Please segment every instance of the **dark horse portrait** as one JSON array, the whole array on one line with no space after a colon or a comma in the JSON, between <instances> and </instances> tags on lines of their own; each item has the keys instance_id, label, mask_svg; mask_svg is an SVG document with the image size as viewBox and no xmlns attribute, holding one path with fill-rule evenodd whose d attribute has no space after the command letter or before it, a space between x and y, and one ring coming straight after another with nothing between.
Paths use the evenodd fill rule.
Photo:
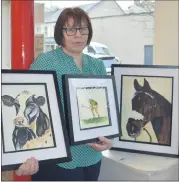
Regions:
<instances>
[{"instance_id":1,"label":"dark horse portrait","mask_svg":"<svg viewBox=\"0 0 179 182\"><path fill-rule=\"evenodd\" d=\"M132 99L132 110L137 112L143 115L143 119L138 120L133 118L129 118L126 127L129 136L135 138L140 135L140 132L144 129L145 131L145 125L149 122L151 122L154 131L157 138L159 144L163 144L170 145L171 141L170 136L171 131L172 113L172 105L168 100L151 88L151 87L148 81L144 78L144 84L142 87L135 78L134 83L135 92L134 96ZM152 139L149 132L146 130L150 138L150 142L152 142Z\"/></svg>"}]
</instances>

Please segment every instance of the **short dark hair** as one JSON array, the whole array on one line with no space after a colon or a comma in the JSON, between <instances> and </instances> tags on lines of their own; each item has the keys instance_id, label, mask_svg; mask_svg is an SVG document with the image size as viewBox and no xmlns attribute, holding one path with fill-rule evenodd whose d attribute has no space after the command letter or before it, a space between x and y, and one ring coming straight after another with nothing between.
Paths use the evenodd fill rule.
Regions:
<instances>
[{"instance_id":1,"label":"short dark hair","mask_svg":"<svg viewBox=\"0 0 179 182\"><path fill-rule=\"evenodd\" d=\"M81 25L81 22L86 20L89 31L87 43L87 45L89 45L91 41L93 33L91 22L90 18L89 17L86 12L82 9L78 7L74 7L76 8L67 8L62 11L57 20L54 30L54 38L56 42L59 46L63 45L63 36L62 29L64 25L68 20L68 19L72 17L74 20L74 24L77 25Z\"/></svg>"}]
</instances>

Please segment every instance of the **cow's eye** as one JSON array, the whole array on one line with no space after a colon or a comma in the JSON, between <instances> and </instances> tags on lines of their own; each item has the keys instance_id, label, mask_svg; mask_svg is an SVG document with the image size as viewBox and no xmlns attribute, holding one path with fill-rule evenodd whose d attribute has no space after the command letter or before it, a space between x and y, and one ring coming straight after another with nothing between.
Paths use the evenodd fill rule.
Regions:
<instances>
[{"instance_id":1,"label":"cow's eye","mask_svg":"<svg viewBox=\"0 0 179 182\"><path fill-rule=\"evenodd\" d=\"M15 102L14 106L15 104L16 114L18 113L20 108L20 104L16 103Z\"/></svg>"},{"instance_id":2,"label":"cow's eye","mask_svg":"<svg viewBox=\"0 0 179 182\"><path fill-rule=\"evenodd\" d=\"M34 109L36 107L34 105L30 105L30 108Z\"/></svg>"},{"instance_id":3,"label":"cow's eye","mask_svg":"<svg viewBox=\"0 0 179 182\"><path fill-rule=\"evenodd\" d=\"M26 107L29 107L31 109L35 109L35 105L31 104Z\"/></svg>"}]
</instances>

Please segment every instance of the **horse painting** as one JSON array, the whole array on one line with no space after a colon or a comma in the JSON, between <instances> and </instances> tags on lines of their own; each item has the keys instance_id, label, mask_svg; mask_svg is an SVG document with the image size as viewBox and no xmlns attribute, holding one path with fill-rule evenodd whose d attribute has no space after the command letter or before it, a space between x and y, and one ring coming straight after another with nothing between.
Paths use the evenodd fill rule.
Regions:
<instances>
[{"instance_id":1,"label":"horse painting","mask_svg":"<svg viewBox=\"0 0 179 182\"><path fill-rule=\"evenodd\" d=\"M135 138L140 135L140 134L143 129L145 130L145 125L150 122L151 122L154 131L158 141L158 144L170 145L171 143L171 133L172 111L172 104L164 97L159 93L152 89L148 81L144 77L144 85L142 86L138 83L137 79L134 79L133 85L134 83L135 92L134 96L132 99L132 110L142 114L143 118L144 119L139 119L129 118L126 126L127 132L129 136ZM150 138L150 142L152 142L152 140L149 132L147 131L146 131L148 134Z\"/></svg>"}]
</instances>

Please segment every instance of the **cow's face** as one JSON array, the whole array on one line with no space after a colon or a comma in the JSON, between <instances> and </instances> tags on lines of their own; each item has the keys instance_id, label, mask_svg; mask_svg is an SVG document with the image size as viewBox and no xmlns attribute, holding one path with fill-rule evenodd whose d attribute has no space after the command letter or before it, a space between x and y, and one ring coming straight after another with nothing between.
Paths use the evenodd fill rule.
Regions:
<instances>
[{"instance_id":1,"label":"cow's face","mask_svg":"<svg viewBox=\"0 0 179 182\"><path fill-rule=\"evenodd\" d=\"M12 107L14 106L16 110L16 115L14 119L13 120L15 125L22 126L27 126L34 122L39 115L40 106L44 105L45 101L45 98L42 96L36 97L28 92L29 91L24 91L22 92L14 98L11 96L7 95L3 95L2 98L3 103L5 106Z\"/></svg>"}]
</instances>

